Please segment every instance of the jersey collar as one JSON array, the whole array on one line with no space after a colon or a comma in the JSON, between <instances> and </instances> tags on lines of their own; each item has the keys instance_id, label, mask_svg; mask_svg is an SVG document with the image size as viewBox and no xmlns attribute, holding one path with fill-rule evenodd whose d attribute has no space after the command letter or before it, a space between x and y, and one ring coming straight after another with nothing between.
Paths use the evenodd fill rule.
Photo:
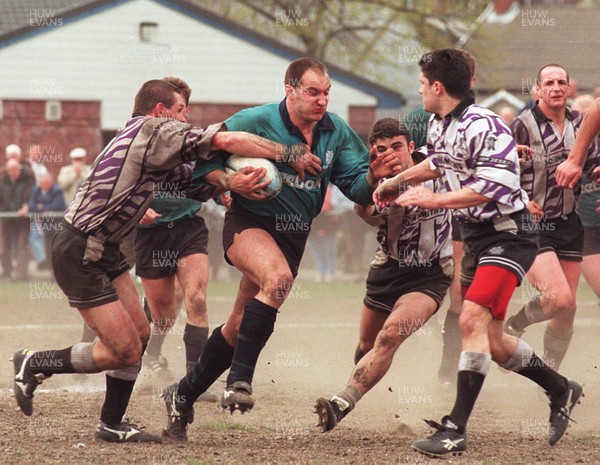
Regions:
<instances>
[{"instance_id":1,"label":"jersey collar","mask_svg":"<svg viewBox=\"0 0 600 465\"><path fill-rule=\"evenodd\" d=\"M279 103L279 112L283 122L290 134L297 136L302 142L307 143L302 132L291 120L286 104L286 97ZM320 138L321 131L335 130L335 126L327 111L320 120L316 123L315 127L316 131L313 130L313 148L318 145Z\"/></svg>"},{"instance_id":2,"label":"jersey collar","mask_svg":"<svg viewBox=\"0 0 600 465\"><path fill-rule=\"evenodd\" d=\"M473 90L470 90L466 96L459 102L455 108L446 115L442 117L436 114L434 115L434 119L440 120L444 120L445 124L449 124L453 116L454 117L460 117L467 107L475 103L475 95Z\"/></svg>"},{"instance_id":3,"label":"jersey collar","mask_svg":"<svg viewBox=\"0 0 600 465\"><path fill-rule=\"evenodd\" d=\"M474 91L470 90L469 92L459 103L446 117L450 116L451 117L460 117L466 108L471 105L475 104L475 98Z\"/></svg>"},{"instance_id":4,"label":"jersey collar","mask_svg":"<svg viewBox=\"0 0 600 465\"><path fill-rule=\"evenodd\" d=\"M534 105L531 109L532 113L537 121L540 122L546 122L553 121L549 118L548 118L538 106L539 100L536 100L536 101ZM571 111L570 108L566 107L565 114L566 119L570 120L574 119Z\"/></svg>"}]
</instances>

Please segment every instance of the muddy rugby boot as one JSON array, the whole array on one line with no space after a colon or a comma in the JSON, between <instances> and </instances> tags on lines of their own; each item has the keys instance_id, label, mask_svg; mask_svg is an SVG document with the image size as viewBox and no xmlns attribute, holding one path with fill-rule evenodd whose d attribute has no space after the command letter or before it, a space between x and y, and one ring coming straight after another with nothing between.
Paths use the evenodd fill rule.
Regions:
<instances>
[{"instance_id":1,"label":"muddy rugby boot","mask_svg":"<svg viewBox=\"0 0 600 465\"><path fill-rule=\"evenodd\" d=\"M182 413L177 410L176 402L177 396L177 384L174 384L167 387L161 395L165 402L167 413L167 426L163 431L163 436L175 441L182 442L187 441L187 425L193 423L194 415L193 407L189 412Z\"/></svg>"},{"instance_id":2,"label":"muddy rugby boot","mask_svg":"<svg viewBox=\"0 0 600 465\"><path fill-rule=\"evenodd\" d=\"M426 438L415 441L411 447L420 452L431 457L441 457L448 454L457 455L461 455L467 448L467 436L466 432L460 433L458 428L451 420L449 416L445 416L442 420L442 425L432 420L424 420L428 425L437 430L434 434Z\"/></svg>"},{"instance_id":3,"label":"muddy rugby boot","mask_svg":"<svg viewBox=\"0 0 600 465\"><path fill-rule=\"evenodd\" d=\"M318 415L319 419L316 425L317 427L321 427L324 432L332 430L350 411L348 402L337 396L335 396L330 400L322 398L317 399L314 412Z\"/></svg>"},{"instance_id":4,"label":"muddy rugby boot","mask_svg":"<svg viewBox=\"0 0 600 465\"><path fill-rule=\"evenodd\" d=\"M107 442L130 443L148 442L153 443L158 443L162 442L161 437L141 430L144 428L142 428L126 420L116 425L107 425L101 422L97 426L95 432L95 438Z\"/></svg>"},{"instance_id":5,"label":"muddy rugby boot","mask_svg":"<svg viewBox=\"0 0 600 465\"><path fill-rule=\"evenodd\" d=\"M231 385L226 387L222 394L221 405L222 409L228 409L232 414L235 410L239 410L243 413L252 409L254 405L254 402L251 396L252 392L252 387L247 381L236 381Z\"/></svg>"}]
</instances>

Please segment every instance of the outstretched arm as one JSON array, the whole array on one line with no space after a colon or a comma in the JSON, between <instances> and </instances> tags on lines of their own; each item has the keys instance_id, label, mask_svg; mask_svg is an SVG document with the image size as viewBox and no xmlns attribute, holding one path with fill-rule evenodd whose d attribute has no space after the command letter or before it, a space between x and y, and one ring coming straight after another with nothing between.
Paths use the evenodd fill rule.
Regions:
<instances>
[{"instance_id":1,"label":"outstretched arm","mask_svg":"<svg viewBox=\"0 0 600 465\"><path fill-rule=\"evenodd\" d=\"M586 115L579 129L573 146L567 159L558 166L556 173L556 179L558 184L562 187L569 188L573 188L577 183L581 177L582 171L590 145L600 131L600 98L597 98Z\"/></svg>"},{"instance_id":2,"label":"outstretched arm","mask_svg":"<svg viewBox=\"0 0 600 465\"><path fill-rule=\"evenodd\" d=\"M431 169L430 159L426 159L416 165L381 183L374 193L373 198L375 203L382 207L386 207L404 191L407 185L422 182L440 177L440 173Z\"/></svg>"},{"instance_id":3,"label":"outstretched arm","mask_svg":"<svg viewBox=\"0 0 600 465\"><path fill-rule=\"evenodd\" d=\"M414 205L429 209L434 209L443 208L450 209L467 208L489 202L490 199L476 192L469 188L464 188L454 192L436 193L422 186L416 186L405 191L394 203L403 206Z\"/></svg>"}]
</instances>

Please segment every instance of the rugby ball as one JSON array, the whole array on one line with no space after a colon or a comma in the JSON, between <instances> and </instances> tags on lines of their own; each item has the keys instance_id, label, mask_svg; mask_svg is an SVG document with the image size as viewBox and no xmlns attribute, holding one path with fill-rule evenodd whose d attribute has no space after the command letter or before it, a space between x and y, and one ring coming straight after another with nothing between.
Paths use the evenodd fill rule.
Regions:
<instances>
[{"instance_id":1,"label":"rugby ball","mask_svg":"<svg viewBox=\"0 0 600 465\"><path fill-rule=\"evenodd\" d=\"M262 181L268 180L270 184L263 188L256 192L267 195L265 200L273 199L278 195L282 188L282 179L281 174L273 162L264 158L251 158L238 155L231 155L225 162L225 171L228 173L234 172L246 167L261 168L265 168L266 174Z\"/></svg>"}]
</instances>

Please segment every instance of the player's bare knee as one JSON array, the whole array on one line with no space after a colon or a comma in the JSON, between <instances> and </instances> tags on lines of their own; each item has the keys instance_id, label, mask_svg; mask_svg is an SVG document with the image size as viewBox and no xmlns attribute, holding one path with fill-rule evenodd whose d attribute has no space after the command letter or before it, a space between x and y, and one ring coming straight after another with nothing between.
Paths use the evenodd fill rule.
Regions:
<instances>
[{"instance_id":1,"label":"player's bare knee","mask_svg":"<svg viewBox=\"0 0 600 465\"><path fill-rule=\"evenodd\" d=\"M263 291L272 297L272 299L276 301L284 301L287 297L292 288L293 282L293 274L288 270L277 270L269 275L263 285Z\"/></svg>"},{"instance_id":2,"label":"player's bare knee","mask_svg":"<svg viewBox=\"0 0 600 465\"><path fill-rule=\"evenodd\" d=\"M411 329L406 326L403 321L399 322L396 321L392 322L387 321L382 328L379 333L375 343L377 349L381 351L396 350L402 341L409 335L410 335Z\"/></svg>"},{"instance_id":3,"label":"player's bare knee","mask_svg":"<svg viewBox=\"0 0 600 465\"><path fill-rule=\"evenodd\" d=\"M140 339L136 339L129 341L129 343L113 349L112 354L114 359L118 366L113 368L122 368L127 367L133 365L138 362L142 355L142 343Z\"/></svg>"},{"instance_id":4,"label":"player's bare knee","mask_svg":"<svg viewBox=\"0 0 600 465\"><path fill-rule=\"evenodd\" d=\"M485 330L485 324L483 316L477 312L470 311L466 309L464 309L459 318L459 327L464 338L475 334L479 334L480 332Z\"/></svg>"},{"instance_id":5,"label":"player's bare knee","mask_svg":"<svg viewBox=\"0 0 600 465\"><path fill-rule=\"evenodd\" d=\"M557 316L557 314L562 313L574 312L575 308L575 300L570 292L557 292L551 295L546 299L547 311L547 316L552 317Z\"/></svg>"},{"instance_id":6,"label":"player's bare knee","mask_svg":"<svg viewBox=\"0 0 600 465\"><path fill-rule=\"evenodd\" d=\"M196 289L196 290L186 293L185 301L185 305L188 312L192 313L197 316L206 314L207 309L206 302L206 296L204 291L200 289Z\"/></svg>"}]
</instances>

